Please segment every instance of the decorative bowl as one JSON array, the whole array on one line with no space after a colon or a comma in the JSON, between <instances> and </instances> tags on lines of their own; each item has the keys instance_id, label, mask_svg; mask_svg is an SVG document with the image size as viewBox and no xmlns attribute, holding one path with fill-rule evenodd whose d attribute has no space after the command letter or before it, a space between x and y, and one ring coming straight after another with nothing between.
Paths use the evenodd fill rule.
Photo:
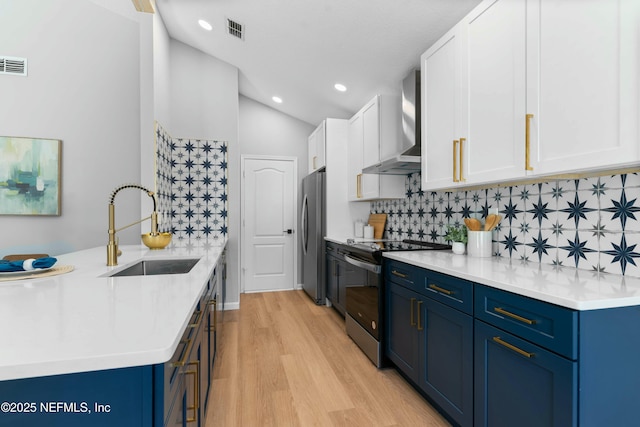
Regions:
<instances>
[{"instance_id":1,"label":"decorative bowl","mask_svg":"<svg viewBox=\"0 0 640 427\"><path fill-rule=\"evenodd\" d=\"M151 233L146 233L141 235L142 241L147 247L153 250L163 249L170 243L172 238L172 234L168 232L164 232L162 233L153 234Z\"/></svg>"}]
</instances>

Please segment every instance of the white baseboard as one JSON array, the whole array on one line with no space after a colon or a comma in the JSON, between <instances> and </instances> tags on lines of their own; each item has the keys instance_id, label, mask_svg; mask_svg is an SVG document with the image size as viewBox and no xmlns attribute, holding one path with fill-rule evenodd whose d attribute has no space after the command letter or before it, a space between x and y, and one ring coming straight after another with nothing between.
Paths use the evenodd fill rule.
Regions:
<instances>
[{"instance_id":1,"label":"white baseboard","mask_svg":"<svg viewBox=\"0 0 640 427\"><path fill-rule=\"evenodd\" d=\"M239 306L239 302L235 302L233 303L225 303L224 306L224 311L234 310L238 310L240 308Z\"/></svg>"}]
</instances>

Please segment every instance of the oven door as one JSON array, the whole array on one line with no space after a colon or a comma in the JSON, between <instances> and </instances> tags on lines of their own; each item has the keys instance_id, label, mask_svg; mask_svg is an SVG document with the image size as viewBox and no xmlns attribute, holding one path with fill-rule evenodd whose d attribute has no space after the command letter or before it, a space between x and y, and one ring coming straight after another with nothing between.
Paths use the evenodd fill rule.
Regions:
<instances>
[{"instance_id":1,"label":"oven door","mask_svg":"<svg viewBox=\"0 0 640 427\"><path fill-rule=\"evenodd\" d=\"M380 302L382 301L381 290L381 266L357 258L345 253L344 258L346 262L356 267L357 274L353 274L346 286L346 312L377 341L380 341L380 327L381 311Z\"/></svg>"}]
</instances>

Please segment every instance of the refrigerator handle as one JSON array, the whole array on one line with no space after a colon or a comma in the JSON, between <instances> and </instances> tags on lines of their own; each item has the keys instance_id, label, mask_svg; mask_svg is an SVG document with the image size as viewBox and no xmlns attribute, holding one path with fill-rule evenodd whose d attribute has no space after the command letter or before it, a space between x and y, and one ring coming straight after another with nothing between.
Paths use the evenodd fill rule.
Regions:
<instances>
[{"instance_id":1,"label":"refrigerator handle","mask_svg":"<svg viewBox=\"0 0 640 427\"><path fill-rule=\"evenodd\" d=\"M302 209L301 216L301 225L302 231L301 235L302 239L302 246L303 252L306 256L307 251L308 239L308 232L307 228L308 218L308 199L306 193L304 196Z\"/></svg>"}]
</instances>

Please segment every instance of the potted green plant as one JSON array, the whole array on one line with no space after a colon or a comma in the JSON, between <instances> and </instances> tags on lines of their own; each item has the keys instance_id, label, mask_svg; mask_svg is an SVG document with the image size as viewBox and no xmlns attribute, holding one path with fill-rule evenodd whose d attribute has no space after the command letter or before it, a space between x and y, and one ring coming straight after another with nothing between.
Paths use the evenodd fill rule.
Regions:
<instances>
[{"instance_id":1,"label":"potted green plant","mask_svg":"<svg viewBox=\"0 0 640 427\"><path fill-rule=\"evenodd\" d=\"M468 240L467 233L467 228L464 226L448 226L445 238L446 241L451 242L452 246L452 251L456 254L464 254L465 252L466 244Z\"/></svg>"}]
</instances>

